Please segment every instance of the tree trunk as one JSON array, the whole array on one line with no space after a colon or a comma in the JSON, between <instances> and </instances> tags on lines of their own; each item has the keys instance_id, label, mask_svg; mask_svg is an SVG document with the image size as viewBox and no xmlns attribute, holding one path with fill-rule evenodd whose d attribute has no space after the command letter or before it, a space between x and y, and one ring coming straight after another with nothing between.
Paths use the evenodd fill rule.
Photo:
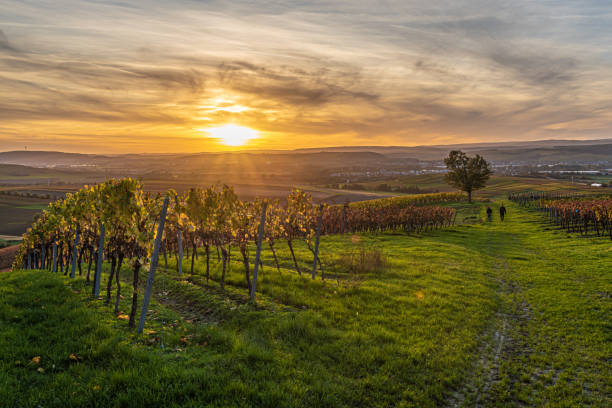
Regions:
<instances>
[{"instance_id":1,"label":"tree trunk","mask_svg":"<svg viewBox=\"0 0 612 408\"><path fill-rule=\"evenodd\" d=\"M95 258L94 270L94 274L92 288L92 295L96 294L95 293L95 289L96 271L98 267L98 261L99 257L98 255L98 251L96 251Z\"/></svg>"},{"instance_id":2,"label":"tree trunk","mask_svg":"<svg viewBox=\"0 0 612 408\"><path fill-rule=\"evenodd\" d=\"M294 263L295 267L299 275L300 274L301 276L301 272L296 259L293 248L291 239L287 241Z\"/></svg>"},{"instance_id":3,"label":"tree trunk","mask_svg":"<svg viewBox=\"0 0 612 408\"><path fill-rule=\"evenodd\" d=\"M90 247L89 252L89 257L88 268L86 278L86 284L89 284L90 282L90 274L93 261L93 257L94 253L92 249Z\"/></svg>"},{"instance_id":4,"label":"tree trunk","mask_svg":"<svg viewBox=\"0 0 612 408\"><path fill-rule=\"evenodd\" d=\"M53 256L52 265L52 272L55 273L57 272L57 262L58 252L57 239L55 236L53 239L53 253L52 258Z\"/></svg>"},{"instance_id":5,"label":"tree trunk","mask_svg":"<svg viewBox=\"0 0 612 408\"><path fill-rule=\"evenodd\" d=\"M246 248L246 246L240 248L240 251L242 255L243 259L243 263L245 270L245 275L247 286L250 294L251 290L250 269L248 254Z\"/></svg>"},{"instance_id":6,"label":"tree trunk","mask_svg":"<svg viewBox=\"0 0 612 408\"><path fill-rule=\"evenodd\" d=\"M108 304L110 303L111 295L111 291L116 265L116 258L113 253L111 257L111 268L107 286L107 294L106 298L105 303Z\"/></svg>"},{"instance_id":7,"label":"tree trunk","mask_svg":"<svg viewBox=\"0 0 612 408\"><path fill-rule=\"evenodd\" d=\"M273 256L279 275L281 272L280 267L276 253L275 249L272 242L269 242L269 246L273 254Z\"/></svg>"},{"instance_id":8,"label":"tree trunk","mask_svg":"<svg viewBox=\"0 0 612 408\"><path fill-rule=\"evenodd\" d=\"M41 263L41 268L39 269L46 269L46 265L45 260L46 262L45 255L45 248L46 250L44 243L41 246L41 260L40 265Z\"/></svg>"},{"instance_id":9,"label":"tree trunk","mask_svg":"<svg viewBox=\"0 0 612 408\"><path fill-rule=\"evenodd\" d=\"M81 250L79 253L78 261L79 276L82 276L82 260L84 248L81 248Z\"/></svg>"},{"instance_id":10,"label":"tree trunk","mask_svg":"<svg viewBox=\"0 0 612 408\"><path fill-rule=\"evenodd\" d=\"M193 248L191 259L191 269L190 273L192 277L194 274L194 263L196 252L197 252L195 244L194 243L192 250Z\"/></svg>"},{"instance_id":11,"label":"tree trunk","mask_svg":"<svg viewBox=\"0 0 612 408\"><path fill-rule=\"evenodd\" d=\"M182 271L183 251L182 234L180 230L178 231L177 256L177 271L180 277L182 275Z\"/></svg>"},{"instance_id":12,"label":"tree trunk","mask_svg":"<svg viewBox=\"0 0 612 408\"><path fill-rule=\"evenodd\" d=\"M224 289L224 282L226 273L226 269L228 260L228 254L225 248L223 247L221 248L222 260L222 274L220 282L220 285L221 289Z\"/></svg>"},{"instance_id":13,"label":"tree trunk","mask_svg":"<svg viewBox=\"0 0 612 408\"><path fill-rule=\"evenodd\" d=\"M104 258L105 231L105 227L104 223L100 223L100 230L98 246L98 261L96 264L95 276L93 288L93 295L96 299L100 294L101 279L102 269Z\"/></svg>"},{"instance_id":14,"label":"tree trunk","mask_svg":"<svg viewBox=\"0 0 612 408\"><path fill-rule=\"evenodd\" d=\"M64 275L67 275L68 273L71 261L72 247L73 249L72 245L69 244L67 247L68 249L66 259L65 267L64 271Z\"/></svg>"},{"instance_id":15,"label":"tree trunk","mask_svg":"<svg viewBox=\"0 0 612 408\"><path fill-rule=\"evenodd\" d=\"M135 321L136 313L138 302L138 295L139 275L139 271L141 267L140 261L136 259L133 269L133 286L132 305L130 314L129 318L129 322L128 326L131 328L135 328Z\"/></svg>"},{"instance_id":16,"label":"tree trunk","mask_svg":"<svg viewBox=\"0 0 612 408\"><path fill-rule=\"evenodd\" d=\"M205 244L206 260L206 278L207 284L209 281L209 267L210 255L210 251L209 244Z\"/></svg>"},{"instance_id":17,"label":"tree trunk","mask_svg":"<svg viewBox=\"0 0 612 408\"><path fill-rule=\"evenodd\" d=\"M115 275L116 277L116 281L117 289L115 305L114 311L116 315L117 314L119 313L119 303L121 295L120 296L121 291L120 278L120 272L124 258L124 256L123 255L119 255L118 265L117 266Z\"/></svg>"},{"instance_id":18,"label":"tree trunk","mask_svg":"<svg viewBox=\"0 0 612 408\"><path fill-rule=\"evenodd\" d=\"M71 254L72 258L71 263L71 267L70 278L73 279L75 278L76 266L78 259L78 249L80 234L80 228L79 224L77 224L75 233L73 249L72 248Z\"/></svg>"}]
</instances>

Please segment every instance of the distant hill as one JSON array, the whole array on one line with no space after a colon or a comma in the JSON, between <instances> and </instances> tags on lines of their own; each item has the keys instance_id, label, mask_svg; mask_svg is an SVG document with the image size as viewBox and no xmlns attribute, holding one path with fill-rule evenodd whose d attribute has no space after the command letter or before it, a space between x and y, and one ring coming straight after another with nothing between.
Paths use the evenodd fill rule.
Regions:
<instances>
[{"instance_id":1,"label":"distant hill","mask_svg":"<svg viewBox=\"0 0 612 408\"><path fill-rule=\"evenodd\" d=\"M242 172L248 169L271 173L293 173L306 170L312 171L360 167L373 168L392 167L397 168L417 165L419 161L440 161L452 150L462 150L471 154L477 153L494 162L518 162L526 164L563 162L612 162L612 139L578 141L574 140L555 140L520 142L482 143L408 147L404 146L348 146L313 148L290 150L266 150L254 151L185 153L171 154L138 154L104 155L69 153L46 151L22 151L0 152L0 164L22 165L40 168L52 168L82 172L87 170L108 172L112 174L141 174L171 170L177 172L204 171L213 173Z\"/></svg>"},{"instance_id":2,"label":"distant hill","mask_svg":"<svg viewBox=\"0 0 612 408\"><path fill-rule=\"evenodd\" d=\"M563 146L512 148L482 149L474 151L490 160L495 161L540 162L544 163L551 162L592 162L607 161L612 162L612 143L608 144Z\"/></svg>"},{"instance_id":3,"label":"distant hill","mask_svg":"<svg viewBox=\"0 0 612 408\"><path fill-rule=\"evenodd\" d=\"M0 163L7 164L13 164L30 166L35 167L69 166L73 164L102 162L108 160L109 156L87 154L69 153L50 151L10 151L8 152L0 152Z\"/></svg>"},{"instance_id":4,"label":"distant hill","mask_svg":"<svg viewBox=\"0 0 612 408\"><path fill-rule=\"evenodd\" d=\"M399 166L416 165L419 160L405 157L393 160L387 155L369 151L351 152L335 152L331 151L298 153L290 151L283 151L259 153L247 152L229 152L157 155L153 154L139 155L131 154L110 156L77 154L56 152L19 151L0 153L0 164L23 165L32 167L60 169L66 171L104 171L128 174L141 174L171 170L177 172L201 171L222 173L251 172L255 171L274 173L279 172L288 173L302 172L308 169L312 171L369 166L374 168L392 164Z\"/></svg>"},{"instance_id":5,"label":"distant hill","mask_svg":"<svg viewBox=\"0 0 612 408\"><path fill-rule=\"evenodd\" d=\"M28 166L11 164L0 164L0 178L5 177L30 177L34 176L39 177L43 177L57 174L57 172L49 169L41 168L36 168Z\"/></svg>"},{"instance_id":6,"label":"distant hill","mask_svg":"<svg viewBox=\"0 0 612 408\"><path fill-rule=\"evenodd\" d=\"M456 144L406 147L407 146L354 146L298 149L294 152L304 153L317 152L361 152L365 151L374 152L397 158L418 158L422 160L442 160L452 150L460 150L473 154L481 154L490 160L499 161L512 161L516 160L534 162L542 160L553 161L559 160L568 161L578 160L585 161L612 160L610 156L610 149L612 149L612 139L600 139L596 140L553 140L486 143Z\"/></svg>"}]
</instances>

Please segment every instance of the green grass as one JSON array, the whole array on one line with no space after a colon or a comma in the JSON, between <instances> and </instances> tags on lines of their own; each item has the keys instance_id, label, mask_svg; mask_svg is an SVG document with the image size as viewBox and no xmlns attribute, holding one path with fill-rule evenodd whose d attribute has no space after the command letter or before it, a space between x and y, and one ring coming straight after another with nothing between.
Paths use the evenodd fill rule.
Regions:
<instances>
[{"instance_id":1,"label":"green grass","mask_svg":"<svg viewBox=\"0 0 612 408\"><path fill-rule=\"evenodd\" d=\"M485 189L474 192L474 198L484 197L489 198L507 194L509 192L524 191L528 190L533 191L553 191L557 190L572 191L584 190L586 186L578 184L573 184L569 180L559 179L550 179L542 177L497 176L494 175L490 178ZM359 183L364 185L369 191L376 192L377 185L384 183L394 187L404 187L417 186L424 190L437 190L441 192L453 192L458 191L446 182L443 174L429 174L423 175L404 176L389 180L365 182Z\"/></svg>"},{"instance_id":2,"label":"green grass","mask_svg":"<svg viewBox=\"0 0 612 408\"><path fill-rule=\"evenodd\" d=\"M23 209L38 210L42 210L48 208L48 204L30 204L28 205L22 205L15 207L18 208Z\"/></svg>"},{"instance_id":3,"label":"green grass","mask_svg":"<svg viewBox=\"0 0 612 408\"><path fill-rule=\"evenodd\" d=\"M544 224L542 216L505 203L510 211L506 222L476 223L418 235L393 234L323 237L321 247L327 281L309 279L312 256L304 244L295 246L304 275L297 275L284 244L277 244L282 263L281 274L275 269L269 250L264 251L264 269L260 276L257 306L249 303L241 263L234 258L224 293L218 287L219 265L214 254L211 261L213 280L206 284L202 252L196 264L196 275L189 279L189 260L184 261L184 277L178 278L171 258L168 271L157 276L148 334L138 338L101 300L92 300L82 278L73 281L44 271L14 272L0 275L0 399L8 406L379 406L431 407L438 406L610 406L611 348L612 241L601 238L571 237ZM391 263L383 272L352 274L344 269L339 255L365 247L381 248ZM122 314L129 310L129 284L123 284ZM482 203L460 209L483 219ZM131 278L127 265L121 272L126 281ZM79 357L79 361L70 360L71 353ZM39 365L30 361L40 355ZM162 329L165 348L161 349Z\"/></svg>"},{"instance_id":4,"label":"green grass","mask_svg":"<svg viewBox=\"0 0 612 408\"><path fill-rule=\"evenodd\" d=\"M21 235L32 223L36 215L41 212L41 210L47 206L47 203L35 202L37 203L29 203L22 200L12 199L5 199L5 197L0 197L0 234L13 235Z\"/></svg>"},{"instance_id":5,"label":"green grass","mask_svg":"<svg viewBox=\"0 0 612 408\"><path fill-rule=\"evenodd\" d=\"M3 248L19 244L20 242L21 241L0 239L0 249Z\"/></svg>"}]
</instances>

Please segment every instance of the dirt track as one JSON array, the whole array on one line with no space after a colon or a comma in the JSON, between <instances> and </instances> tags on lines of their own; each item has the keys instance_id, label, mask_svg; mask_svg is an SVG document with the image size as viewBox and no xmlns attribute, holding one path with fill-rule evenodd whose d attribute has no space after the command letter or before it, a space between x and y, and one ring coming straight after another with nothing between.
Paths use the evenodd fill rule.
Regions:
<instances>
[{"instance_id":1,"label":"dirt track","mask_svg":"<svg viewBox=\"0 0 612 408\"><path fill-rule=\"evenodd\" d=\"M14 246L8 247L0 249L0 271L4 271L8 270L11 266L13 262L19 247L18 244Z\"/></svg>"}]
</instances>

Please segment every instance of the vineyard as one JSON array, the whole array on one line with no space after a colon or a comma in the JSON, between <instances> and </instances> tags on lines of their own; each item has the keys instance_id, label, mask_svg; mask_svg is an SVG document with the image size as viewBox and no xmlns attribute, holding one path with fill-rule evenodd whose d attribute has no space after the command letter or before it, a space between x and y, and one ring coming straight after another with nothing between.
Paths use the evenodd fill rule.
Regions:
<instances>
[{"instance_id":1,"label":"vineyard","mask_svg":"<svg viewBox=\"0 0 612 408\"><path fill-rule=\"evenodd\" d=\"M128 325L133 328L136 324L141 267L150 264L147 288L152 284L153 276L160 255L167 266L169 256L175 258L178 275L183 275L184 259L190 264L190 275L194 274L194 264L200 250L205 256L205 276L207 283L211 278L211 258L215 253L222 266L220 275L216 278L222 290L226 284L226 274L233 256L237 253L244 269L244 280L250 296L254 301L262 245L266 244L272 253L276 268L281 271L276 247L282 243L288 246L295 272L302 273L294 248L296 241L304 242L312 255L312 269L307 272L314 280L318 275L325 280L325 268L318 251L320 236L331 234L379 233L395 230L419 232L447 227L454 223L455 209L428 205L463 199L459 194L435 194L422 197L403 197L339 206L314 205L309 194L295 189L288 195L286 208L275 201L241 201L229 186L192 189L182 195L170 190L164 197L147 194L138 180L120 179L85 188L51 204L39 217L25 235L14 266L26 269L46 269L63 272L73 278L84 274L94 297L100 296L103 262L110 261L110 272L106 287L106 302L110 304L113 288L115 312L119 314L119 301L122 296L120 270L128 262L132 270L132 304ZM148 305L149 294L147 289L143 302ZM140 316L147 314L145 305Z\"/></svg>"},{"instance_id":2,"label":"vineyard","mask_svg":"<svg viewBox=\"0 0 612 408\"><path fill-rule=\"evenodd\" d=\"M27 232L17 266L0 276L0 398L5 406L203 406L320 407L555 406L610 406L609 373L610 260L610 242L597 237L592 221L584 239L559 239L559 231L540 227L545 218L536 208L542 203L600 200L604 198L531 195L527 209L514 201L505 203L509 213L505 220L478 221L448 228L456 217L451 207L481 216L488 205L496 209L501 203L414 202L405 197L334 206L315 204L305 193L293 190L284 206L272 201L240 201L228 186L154 196L147 194L136 180L118 180L87 188L51 205ZM150 274L159 263L148 310L143 312ZM146 327L140 335L136 329L145 315ZM258 301L249 301L255 288Z\"/></svg>"},{"instance_id":3,"label":"vineyard","mask_svg":"<svg viewBox=\"0 0 612 408\"><path fill-rule=\"evenodd\" d=\"M507 197L512 201L516 202L523 207L532 208L546 213L549 221L555 225L559 226L568 232L584 234L594 233L598 236L609 236L612 241L612 197L599 197L593 194L528 192L530 193L512 193Z\"/></svg>"},{"instance_id":4,"label":"vineyard","mask_svg":"<svg viewBox=\"0 0 612 408\"><path fill-rule=\"evenodd\" d=\"M460 193L433 193L429 194L421 194L405 196L391 197L359 202L351 203L350 206L360 208L383 208L391 206L402 208L427 205L439 204L451 202L458 202L467 201L467 195Z\"/></svg>"}]
</instances>

